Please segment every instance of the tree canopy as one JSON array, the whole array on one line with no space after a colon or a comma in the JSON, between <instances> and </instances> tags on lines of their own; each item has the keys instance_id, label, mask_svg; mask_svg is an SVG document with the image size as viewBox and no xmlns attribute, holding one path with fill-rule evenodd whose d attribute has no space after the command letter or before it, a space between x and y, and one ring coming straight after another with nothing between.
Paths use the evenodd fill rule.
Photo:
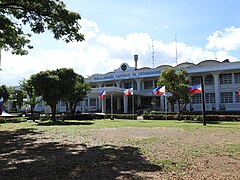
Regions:
<instances>
[{"instance_id":1,"label":"tree canopy","mask_svg":"<svg viewBox=\"0 0 240 180\"><path fill-rule=\"evenodd\" d=\"M5 102L6 101L8 100L10 95L10 92L9 87L8 89L6 85L1 85L0 88L0 98L3 98Z\"/></svg>"},{"instance_id":2,"label":"tree canopy","mask_svg":"<svg viewBox=\"0 0 240 180\"><path fill-rule=\"evenodd\" d=\"M178 116L179 118L183 110L189 102L189 93L188 89L189 85L189 81L187 76L187 72L185 70L181 70L178 72L174 71L176 70L172 68L166 68L160 75L160 77L158 81L158 85L165 85L167 91L171 92L172 93L172 97L168 97L172 107L173 109L174 102L176 102L177 101L179 113L178 112ZM184 105L181 107L182 102Z\"/></svg>"},{"instance_id":3,"label":"tree canopy","mask_svg":"<svg viewBox=\"0 0 240 180\"><path fill-rule=\"evenodd\" d=\"M79 31L81 27L79 23L81 18L80 13L73 12L67 9L65 4L60 0L0 0L0 49L9 50L14 54L18 54L23 55L27 54L29 49L33 48L30 44L30 33L25 33L23 29L24 25L29 25L31 32L39 34L45 32L48 28L53 34L55 39L63 39L67 43L71 41L83 41L85 36Z\"/></svg>"},{"instance_id":4,"label":"tree canopy","mask_svg":"<svg viewBox=\"0 0 240 180\"><path fill-rule=\"evenodd\" d=\"M82 100L82 98L86 95L88 90L88 86L84 83L84 78L73 71L73 69L69 68L61 68L61 69L42 71L38 73L31 76L29 81L33 87L36 94L36 95L41 96L44 101L51 107L52 113L52 120L55 120L56 106L57 102L63 99L70 102L71 106L70 108L73 108L72 107L77 100Z\"/></svg>"},{"instance_id":5,"label":"tree canopy","mask_svg":"<svg viewBox=\"0 0 240 180\"><path fill-rule=\"evenodd\" d=\"M27 79L29 80L23 79L24 80L20 81L20 85L23 92L24 92L28 95L29 99L29 100L25 102L26 104L30 105L30 109L32 117L33 117L33 113L35 106L42 100L37 99L37 98L33 85L32 79Z\"/></svg>"},{"instance_id":6,"label":"tree canopy","mask_svg":"<svg viewBox=\"0 0 240 180\"><path fill-rule=\"evenodd\" d=\"M83 100L83 99L87 94L90 90L90 87L87 82L86 84L84 81L84 78L80 75L76 75L76 80L74 84L73 85L73 89L66 94L65 100L66 100L68 104L69 112L73 115L76 109L77 103Z\"/></svg>"}]
</instances>

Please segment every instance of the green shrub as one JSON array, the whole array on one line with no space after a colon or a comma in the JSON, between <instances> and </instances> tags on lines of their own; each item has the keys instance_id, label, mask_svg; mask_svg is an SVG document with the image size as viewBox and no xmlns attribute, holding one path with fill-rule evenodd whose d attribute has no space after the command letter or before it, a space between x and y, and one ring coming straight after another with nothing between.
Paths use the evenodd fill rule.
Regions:
<instances>
[{"instance_id":1,"label":"green shrub","mask_svg":"<svg viewBox=\"0 0 240 180\"><path fill-rule=\"evenodd\" d=\"M63 115L62 115L61 119L64 120L93 120L93 115L91 114L65 114Z\"/></svg>"},{"instance_id":2,"label":"green shrub","mask_svg":"<svg viewBox=\"0 0 240 180\"><path fill-rule=\"evenodd\" d=\"M137 114L132 115L134 114L113 114L113 118L120 119L137 119ZM106 114L105 117L106 119L110 119L111 118L111 114Z\"/></svg>"}]
</instances>

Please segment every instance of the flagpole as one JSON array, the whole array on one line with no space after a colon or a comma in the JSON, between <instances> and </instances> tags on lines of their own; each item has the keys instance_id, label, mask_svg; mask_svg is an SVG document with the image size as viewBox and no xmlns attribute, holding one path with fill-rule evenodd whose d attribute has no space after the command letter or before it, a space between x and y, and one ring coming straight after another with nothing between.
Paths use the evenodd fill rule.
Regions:
<instances>
[{"instance_id":1,"label":"flagpole","mask_svg":"<svg viewBox=\"0 0 240 180\"><path fill-rule=\"evenodd\" d=\"M165 101L165 117L167 121L167 101L166 96L164 96L165 98L164 97Z\"/></svg>"},{"instance_id":2,"label":"flagpole","mask_svg":"<svg viewBox=\"0 0 240 180\"><path fill-rule=\"evenodd\" d=\"M102 113L104 113L104 103L103 98L99 98L101 99L102 107Z\"/></svg>"},{"instance_id":3,"label":"flagpole","mask_svg":"<svg viewBox=\"0 0 240 180\"><path fill-rule=\"evenodd\" d=\"M111 93L111 115L110 119L113 120L114 120L113 113L113 93Z\"/></svg>"},{"instance_id":4,"label":"flagpole","mask_svg":"<svg viewBox=\"0 0 240 180\"><path fill-rule=\"evenodd\" d=\"M161 96L159 96L160 100L159 101L159 110L161 113L161 100L162 100Z\"/></svg>"},{"instance_id":5,"label":"flagpole","mask_svg":"<svg viewBox=\"0 0 240 180\"><path fill-rule=\"evenodd\" d=\"M205 100L204 93L205 95L204 91L204 87L203 78L201 75L201 85L202 93L201 91L202 103L202 111L203 125L206 126L205 110Z\"/></svg>"},{"instance_id":6,"label":"flagpole","mask_svg":"<svg viewBox=\"0 0 240 180\"><path fill-rule=\"evenodd\" d=\"M132 96L132 107L133 117L133 121L134 119L134 93Z\"/></svg>"}]
</instances>

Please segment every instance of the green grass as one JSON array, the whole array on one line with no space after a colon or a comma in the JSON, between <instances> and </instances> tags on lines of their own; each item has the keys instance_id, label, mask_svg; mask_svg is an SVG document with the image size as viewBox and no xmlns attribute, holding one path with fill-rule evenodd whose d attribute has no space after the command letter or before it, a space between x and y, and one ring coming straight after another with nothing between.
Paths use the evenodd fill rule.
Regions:
<instances>
[{"instance_id":1,"label":"green grass","mask_svg":"<svg viewBox=\"0 0 240 180\"><path fill-rule=\"evenodd\" d=\"M65 121L68 123L64 124L60 123L58 124L54 124L47 122L43 122L39 123L31 122L9 123L4 123L0 124L0 130L11 130L25 128L32 128L36 129L40 131L50 131L58 129L59 130L70 131L78 129L86 129L107 128L112 128L131 127L154 128L158 127L165 128L180 128L192 130L197 129L206 129L215 131L217 129L225 129L240 130L240 122L221 122L214 124L207 124L207 126L203 126L201 123L181 121L173 121L169 120L165 121L151 120L111 120L106 119L106 120L83 121ZM70 123L72 124L67 124Z\"/></svg>"},{"instance_id":2,"label":"green grass","mask_svg":"<svg viewBox=\"0 0 240 180\"><path fill-rule=\"evenodd\" d=\"M163 166L163 170L166 172L179 171L186 169L189 164L190 166L189 162L185 161L178 161L167 159L163 159L161 160L151 160L151 163L154 164Z\"/></svg>"}]
</instances>

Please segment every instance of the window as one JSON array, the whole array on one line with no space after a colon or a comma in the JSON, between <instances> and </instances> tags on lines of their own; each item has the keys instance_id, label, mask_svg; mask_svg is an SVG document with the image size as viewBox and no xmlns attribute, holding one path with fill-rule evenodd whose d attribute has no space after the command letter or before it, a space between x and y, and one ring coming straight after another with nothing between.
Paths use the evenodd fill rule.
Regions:
<instances>
[{"instance_id":1,"label":"window","mask_svg":"<svg viewBox=\"0 0 240 180\"><path fill-rule=\"evenodd\" d=\"M151 80L147 81L144 81L144 89L153 89L153 81Z\"/></svg>"},{"instance_id":2,"label":"window","mask_svg":"<svg viewBox=\"0 0 240 180\"><path fill-rule=\"evenodd\" d=\"M130 82L124 82L124 88L129 89L127 88L132 88L132 83Z\"/></svg>"},{"instance_id":3,"label":"window","mask_svg":"<svg viewBox=\"0 0 240 180\"><path fill-rule=\"evenodd\" d=\"M201 76L193 76L192 75L191 80L192 85L200 84L201 82Z\"/></svg>"},{"instance_id":4,"label":"window","mask_svg":"<svg viewBox=\"0 0 240 180\"><path fill-rule=\"evenodd\" d=\"M107 83L106 82L104 87L114 87L114 84L116 83L110 82Z\"/></svg>"},{"instance_id":5,"label":"window","mask_svg":"<svg viewBox=\"0 0 240 180\"><path fill-rule=\"evenodd\" d=\"M215 93L205 93L205 102L208 103L215 103Z\"/></svg>"},{"instance_id":6,"label":"window","mask_svg":"<svg viewBox=\"0 0 240 180\"><path fill-rule=\"evenodd\" d=\"M220 78L219 76L220 80L220 84L231 84L232 82L232 74L230 73L226 74L220 74Z\"/></svg>"},{"instance_id":7,"label":"window","mask_svg":"<svg viewBox=\"0 0 240 180\"><path fill-rule=\"evenodd\" d=\"M213 85L214 83L214 79L213 75L206 75L205 80L205 85Z\"/></svg>"},{"instance_id":8,"label":"window","mask_svg":"<svg viewBox=\"0 0 240 180\"><path fill-rule=\"evenodd\" d=\"M236 103L240 103L240 95L239 97L238 92L235 92L235 98L236 96L235 100L236 98Z\"/></svg>"},{"instance_id":9,"label":"window","mask_svg":"<svg viewBox=\"0 0 240 180\"><path fill-rule=\"evenodd\" d=\"M81 101L78 101L76 105L77 106L81 106Z\"/></svg>"},{"instance_id":10,"label":"window","mask_svg":"<svg viewBox=\"0 0 240 180\"><path fill-rule=\"evenodd\" d=\"M197 94L194 94L192 100L193 105L194 104L198 104L202 102L201 97L201 93Z\"/></svg>"},{"instance_id":11,"label":"window","mask_svg":"<svg viewBox=\"0 0 240 180\"><path fill-rule=\"evenodd\" d=\"M61 102L61 106L64 107L66 106L66 102L62 100Z\"/></svg>"},{"instance_id":12,"label":"window","mask_svg":"<svg viewBox=\"0 0 240 180\"><path fill-rule=\"evenodd\" d=\"M233 82L237 83L240 83L240 73L234 73L234 77L235 81Z\"/></svg>"},{"instance_id":13,"label":"window","mask_svg":"<svg viewBox=\"0 0 240 180\"><path fill-rule=\"evenodd\" d=\"M90 84L91 88L97 88L97 84Z\"/></svg>"},{"instance_id":14,"label":"window","mask_svg":"<svg viewBox=\"0 0 240 180\"><path fill-rule=\"evenodd\" d=\"M90 99L90 106L96 106L96 99L94 98L95 99Z\"/></svg>"},{"instance_id":15,"label":"window","mask_svg":"<svg viewBox=\"0 0 240 180\"><path fill-rule=\"evenodd\" d=\"M233 103L233 96L232 92L222 92L224 93L220 93L221 101L221 103Z\"/></svg>"}]
</instances>

